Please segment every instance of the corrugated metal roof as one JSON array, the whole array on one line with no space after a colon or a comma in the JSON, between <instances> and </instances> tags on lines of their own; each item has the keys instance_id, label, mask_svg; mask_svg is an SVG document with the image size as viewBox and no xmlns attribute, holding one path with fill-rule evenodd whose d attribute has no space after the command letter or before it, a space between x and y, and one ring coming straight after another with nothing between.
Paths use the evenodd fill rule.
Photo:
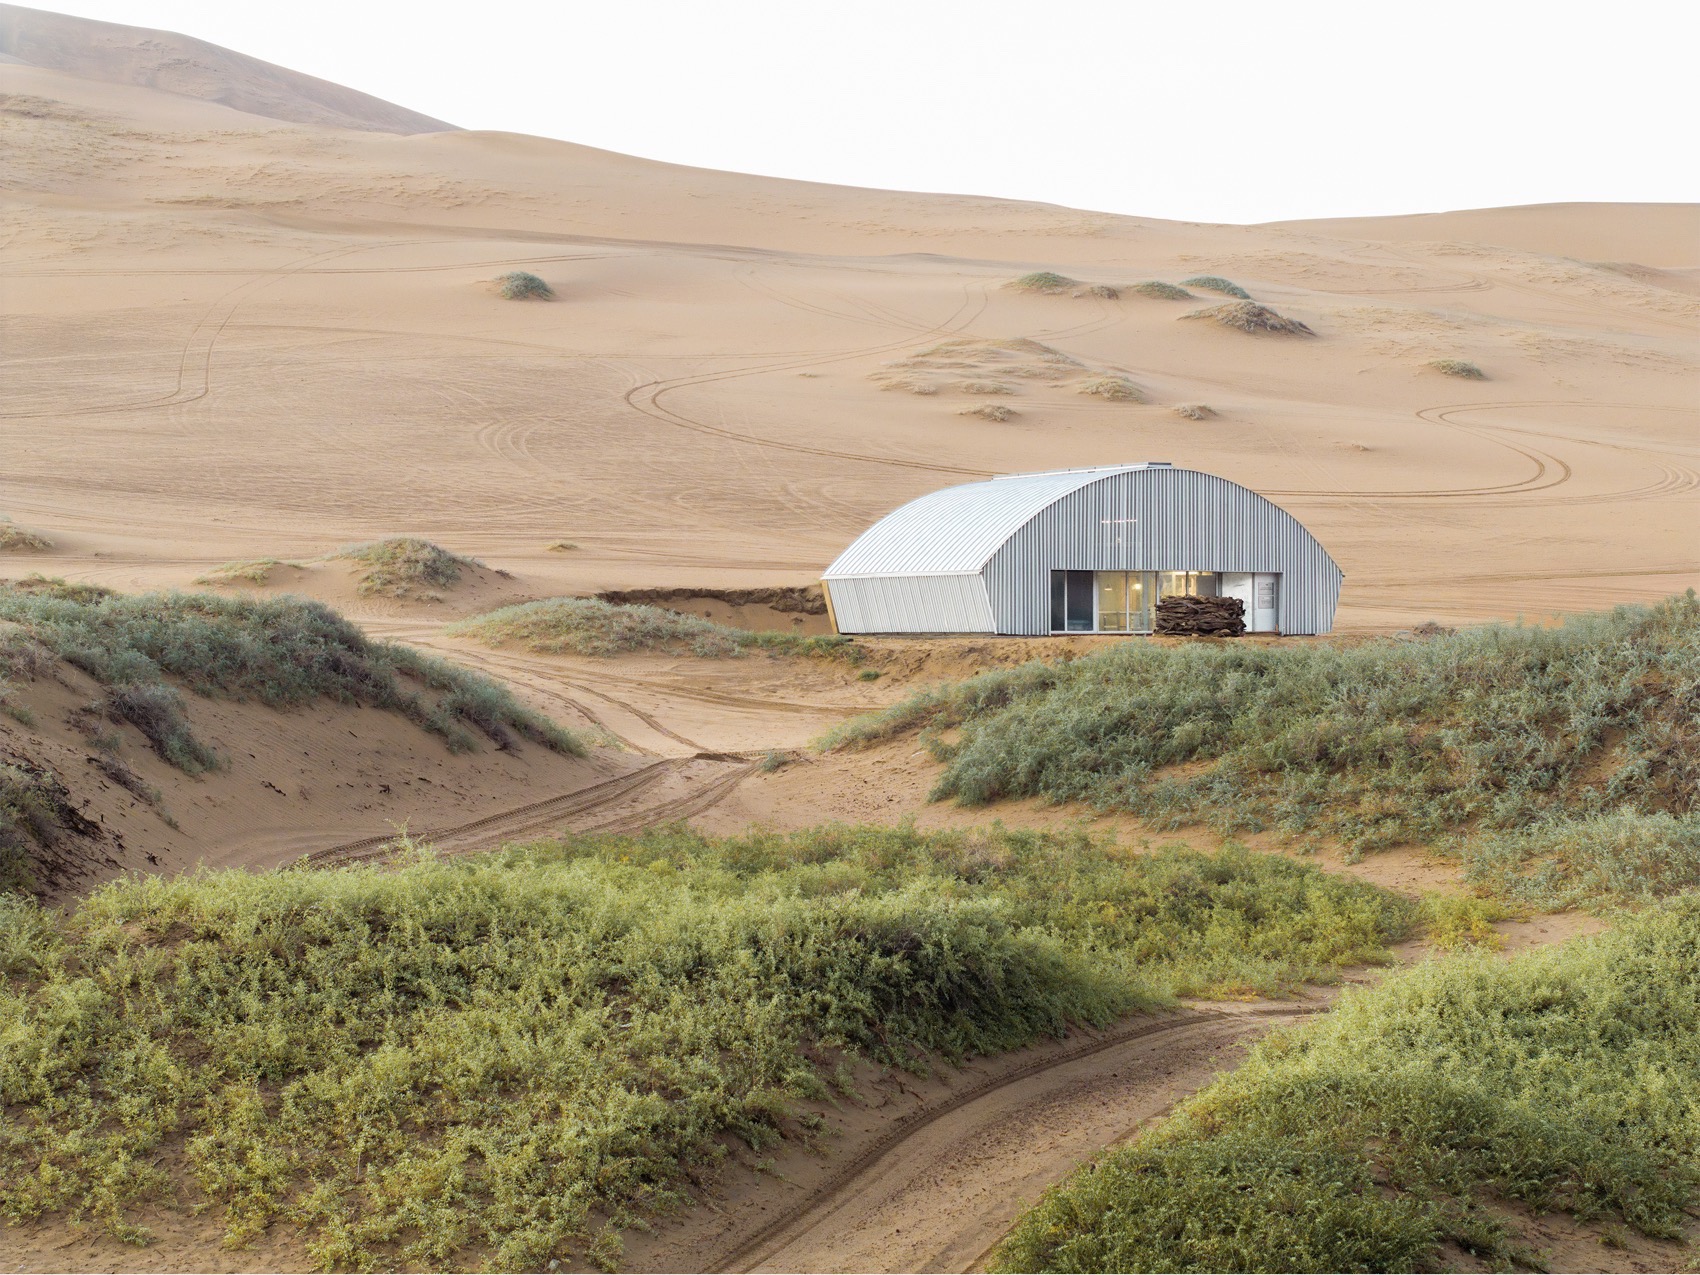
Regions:
<instances>
[{"instance_id":1,"label":"corrugated metal roof","mask_svg":"<svg viewBox=\"0 0 1700 1275\"><path fill-rule=\"evenodd\" d=\"M907 503L881 519L860 536L826 569L823 579L853 576L952 574L980 571L1012 534L1055 501L1108 475L1147 468L1147 463L1011 475L939 490Z\"/></svg>"}]
</instances>

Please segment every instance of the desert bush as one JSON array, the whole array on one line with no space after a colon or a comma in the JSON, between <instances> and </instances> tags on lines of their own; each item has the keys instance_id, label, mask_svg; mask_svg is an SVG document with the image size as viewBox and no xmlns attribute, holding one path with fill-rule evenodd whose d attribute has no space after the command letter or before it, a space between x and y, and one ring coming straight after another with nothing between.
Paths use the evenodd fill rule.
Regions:
<instances>
[{"instance_id":1,"label":"desert bush","mask_svg":"<svg viewBox=\"0 0 1700 1275\"><path fill-rule=\"evenodd\" d=\"M1486 379L1482 370L1476 364L1457 359L1444 358L1432 360L1426 363L1425 367L1451 376L1469 379Z\"/></svg>"},{"instance_id":2,"label":"desert bush","mask_svg":"<svg viewBox=\"0 0 1700 1275\"><path fill-rule=\"evenodd\" d=\"M496 281L499 286L500 295L505 299L516 300L529 299L553 300L555 294L552 288L537 275L522 271L515 271L499 276Z\"/></svg>"},{"instance_id":3,"label":"desert bush","mask_svg":"<svg viewBox=\"0 0 1700 1275\"><path fill-rule=\"evenodd\" d=\"M1093 379L1080 384L1076 389L1080 394L1098 397L1116 402L1146 403L1147 399L1144 390L1126 377L1113 376Z\"/></svg>"},{"instance_id":4,"label":"desert bush","mask_svg":"<svg viewBox=\"0 0 1700 1275\"><path fill-rule=\"evenodd\" d=\"M1046 293L1055 293L1072 290L1080 285L1078 281L1051 271L1035 271L1018 278L1005 285L1013 289Z\"/></svg>"},{"instance_id":5,"label":"desert bush","mask_svg":"<svg viewBox=\"0 0 1700 1275\"><path fill-rule=\"evenodd\" d=\"M1241 301L1200 309L1181 316L1184 319L1207 319L1226 327L1253 334L1267 333L1285 335L1315 336L1315 332L1302 322L1286 318L1269 308L1250 301Z\"/></svg>"},{"instance_id":6,"label":"desert bush","mask_svg":"<svg viewBox=\"0 0 1700 1275\"><path fill-rule=\"evenodd\" d=\"M358 563L365 569L357 573L357 590L362 595L380 594L401 599L411 597L436 598L435 590L452 588L459 580L463 571L483 566L477 560L454 554L429 541L411 537L394 537L382 540L346 546L329 556Z\"/></svg>"},{"instance_id":7,"label":"desert bush","mask_svg":"<svg viewBox=\"0 0 1700 1275\"><path fill-rule=\"evenodd\" d=\"M593 598L566 597L513 605L457 622L444 630L452 635L472 636L492 645L513 641L539 652L605 657L640 651L686 652L705 658L733 657L754 649L802 655L852 654L851 639L835 636L806 636L785 632L760 632L735 628L676 611L644 604L615 604Z\"/></svg>"},{"instance_id":8,"label":"desert bush","mask_svg":"<svg viewBox=\"0 0 1700 1275\"><path fill-rule=\"evenodd\" d=\"M1521 903L1547 910L1606 904L1640 904L1674 895L1700 892L1700 816L1692 808L1681 814L1630 809L1540 821L1525 827L1488 831L1453 839L1449 848L1463 862L1468 883Z\"/></svg>"},{"instance_id":9,"label":"desert bush","mask_svg":"<svg viewBox=\"0 0 1700 1275\"><path fill-rule=\"evenodd\" d=\"M0 552L44 552L52 547L52 541L41 534L17 525L8 517L0 516Z\"/></svg>"},{"instance_id":10,"label":"desert bush","mask_svg":"<svg viewBox=\"0 0 1700 1275\"><path fill-rule=\"evenodd\" d=\"M1187 419L1197 421L1209 419L1214 417L1218 414L1212 408L1205 404L1191 403L1176 404L1172 410L1177 415Z\"/></svg>"},{"instance_id":11,"label":"desert bush","mask_svg":"<svg viewBox=\"0 0 1700 1275\"><path fill-rule=\"evenodd\" d=\"M369 641L357 628L321 604L298 598L228 598L209 594L77 595L0 586L0 621L14 622L32 645L82 670L111 691L104 706L109 716L135 724L167 759L192 771L212 765L217 753L193 736L173 684L201 697L259 702L278 709L298 708L321 699L388 708L439 734L456 750L477 746L467 727L503 746L519 735L561 752L579 753L583 746L555 724L517 703L501 686L481 676L401 646Z\"/></svg>"},{"instance_id":12,"label":"desert bush","mask_svg":"<svg viewBox=\"0 0 1700 1275\"><path fill-rule=\"evenodd\" d=\"M197 585L218 587L239 584L262 586L270 582L271 576L278 568L299 565L272 558L254 560L239 560L226 563L194 580Z\"/></svg>"},{"instance_id":13,"label":"desert bush","mask_svg":"<svg viewBox=\"0 0 1700 1275\"><path fill-rule=\"evenodd\" d=\"M957 382L954 387L961 393L975 395L1008 395L1014 392L1011 386L1001 382L974 379Z\"/></svg>"},{"instance_id":14,"label":"desert bush","mask_svg":"<svg viewBox=\"0 0 1700 1275\"><path fill-rule=\"evenodd\" d=\"M1409 925L1409 904L1372 887L1251 853L1127 855L1081 836L841 828L716 840L677 827L633 839L590 837L441 861L419 853L397 868L214 874L113 882L63 915L0 900L0 1103L0 1213L15 1221L60 1211L139 1240L146 1212L212 1210L235 1245L278 1223L303 1231L311 1262L329 1268L528 1268L617 1256L616 1231L677 1202L738 1143L760 1150L805 1128L793 1114L796 1099L823 1096L848 1055L909 1069L1008 1048L1186 994L1284 988L1383 951Z\"/></svg>"},{"instance_id":15,"label":"desert bush","mask_svg":"<svg viewBox=\"0 0 1700 1275\"><path fill-rule=\"evenodd\" d=\"M975 417L994 422L1004 422L1012 419L1020 414L1016 409L1002 403L993 403L979 405L959 410L958 415Z\"/></svg>"},{"instance_id":16,"label":"desert bush","mask_svg":"<svg viewBox=\"0 0 1700 1275\"><path fill-rule=\"evenodd\" d=\"M1082 288L1073 295L1078 296L1089 296L1097 299L1110 300L1117 300L1120 296L1119 290L1109 285L1097 284Z\"/></svg>"},{"instance_id":17,"label":"desert bush","mask_svg":"<svg viewBox=\"0 0 1700 1275\"><path fill-rule=\"evenodd\" d=\"M1250 294L1240 286L1220 276L1208 275L1201 275L1182 280L1185 285L1202 289L1241 300L1251 300Z\"/></svg>"},{"instance_id":18,"label":"desert bush","mask_svg":"<svg viewBox=\"0 0 1700 1275\"><path fill-rule=\"evenodd\" d=\"M1129 287L1125 290L1148 298L1170 300L1186 300L1193 299L1195 295L1181 287L1161 281L1146 281Z\"/></svg>"},{"instance_id":19,"label":"desert bush","mask_svg":"<svg viewBox=\"0 0 1700 1275\"><path fill-rule=\"evenodd\" d=\"M1543 1269L1499 1212L1501 1201L1514 1201L1537 1213L1561 1210L1593 1224L1621 1222L1653 1237L1678 1238L1700 1192L1700 997L1700 899L1686 896L1624 923L1611 933L1504 960L1478 953L1429 962L1345 995L1327 1017L1259 1043L1245 1064L1203 1091L1167 1123L1053 1190L1018 1223L992 1260L991 1269L1014 1271L1331 1271L1435 1269L1447 1240L1497 1268L1511 1262Z\"/></svg>"},{"instance_id":20,"label":"desert bush","mask_svg":"<svg viewBox=\"0 0 1700 1275\"><path fill-rule=\"evenodd\" d=\"M1512 831L1613 811L1692 813L1700 802L1700 723L1692 709L1700 690L1700 602L1692 592L1658 605L1573 617L1557 628L1494 625L1412 641L1382 640L1351 646L1200 645L1177 648L1131 642L1066 663L1030 663L921 693L882 712L847 722L822 740L824 747L851 747L914 731L960 727L960 741L938 748L947 765L934 794L977 805L1007 797L1038 796L1128 810L1171 827L1204 822L1227 834L1245 829L1337 837L1357 851L1404 843L1438 843L1462 829Z\"/></svg>"}]
</instances>

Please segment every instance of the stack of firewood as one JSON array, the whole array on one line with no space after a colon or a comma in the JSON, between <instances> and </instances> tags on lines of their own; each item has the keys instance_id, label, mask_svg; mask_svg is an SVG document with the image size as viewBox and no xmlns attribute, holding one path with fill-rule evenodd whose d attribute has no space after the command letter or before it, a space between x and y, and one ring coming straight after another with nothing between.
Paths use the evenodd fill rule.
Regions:
<instances>
[{"instance_id":1,"label":"stack of firewood","mask_svg":"<svg viewBox=\"0 0 1700 1275\"><path fill-rule=\"evenodd\" d=\"M1172 596L1161 598L1156 605L1155 633L1167 635L1235 637L1245 634L1244 605L1240 599L1229 597L1203 597Z\"/></svg>"}]
</instances>

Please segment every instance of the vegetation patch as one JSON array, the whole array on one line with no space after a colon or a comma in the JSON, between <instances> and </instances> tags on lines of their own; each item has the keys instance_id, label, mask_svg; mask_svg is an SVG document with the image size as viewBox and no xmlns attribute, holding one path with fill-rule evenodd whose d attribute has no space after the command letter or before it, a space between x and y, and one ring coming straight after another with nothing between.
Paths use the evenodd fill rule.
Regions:
<instances>
[{"instance_id":1,"label":"vegetation patch","mask_svg":"<svg viewBox=\"0 0 1700 1275\"><path fill-rule=\"evenodd\" d=\"M1216 411L1206 404L1194 403L1175 404L1172 410L1177 415L1189 420L1200 421L1217 417Z\"/></svg>"},{"instance_id":2,"label":"vegetation patch","mask_svg":"<svg viewBox=\"0 0 1700 1275\"><path fill-rule=\"evenodd\" d=\"M300 564L286 562L273 558L242 560L229 562L195 579L194 584L217 587L236 585L264 586L270 582L274 573L281 568L300 569Z\"/></svg>"},{"instance_id":3,"label":"vegetation patch","mask_svg":"<svg viewBox=\"0 0 1700 1275\"><path fill-rule=\"evenodd\" d=\"M51 540L37 532L20 526L7 517L0 516L0 552L43 552L52 548Z\"/></svg>"},{"instance_id":4,"label":"vegetation patch","mask_svg":"<svg viewBox=\"0 0 1700 1275\"><path fill-rule=\"evenodd\" d=\"M999 1051L1186 995L1286 989L1384 952L1409 926L1410 904L1380 890L1276 858L1245 853L1128 855L1078 836L837 828L713 841L678 828L632 840L592 837L440 862L422 854L394 869L215 873L111 883L65 914L0 899L0 1110L0 1212L13 1222L60 1213L138 1242L146 1209L211 1210L237 1246L277 1224L301 1229L311 1262L329 1268L526 1268L618 1260L618 1231L670 1206L735 1148L758 1153L812 1126L793 1104L848 1086L853 1055L923 1072L937 1061Z\"/></svg>"},{"instance_id":5,"label":"vegetation patch","mask_svg":"<svg viewBox=\"0 0 1700 1275\"><path fill-rule=\"evenodd\" d=\"M556 295L553 290L542 278L529 272L515 271L499 276L496 280L500 294L504 299L515 300L533 299L548 300L553 299Z\"/></svg>"},{"instance_id":6,"label":"vegetation patch","mask_svg":"<svg viewBox=\"0 0 1700 1275\"><path fill-rule=\"evenodd\" d=\"M1073 294L1077 296L1087 296L1103 300L1117 300L1121 296L1117 288L1108 285L1096 284L1081 289Z\"/></svg>"},{"instance_id":7,"label":"vegetation patch","mask_svg":"<svg viewBox=\"0 0 1700 1275\"><path fill-rule=\"evenodd\" d=\"M1563 821L1545 821L1529 827L1495 830L1455 839L1449 848L1465 865L1466 880L1478 888L1544 911L1585 906L1640 904L1675 895L1700 892L1700 816L1691 808L1684 812L1612 810Z\"/></svg>"},{"instance_id":8,"label":"vegetation patch","mask_svg":"<svg viewBox=\"0 0 1700 1275\"><path fill-rule=\"evenodd\" d=\"M1446 1240L1496 1268L1544 1268L1498 1207L1511 1200L1536 1212L1560 1211L1597 1226L1627 1226L1654 1238L1678 1238L1700 1194L1700 997L1700 899L1688 896L1624 921L1614 932L1505 960L1476 954L1432 961L1346 995L1324 1019L1259 1043L1246 1063L1201 1093L1164 1125L1053 1190L1019 1222L990 1264L1006 1271L1336 1271L1436 1269Z\"/></svg>"},{"instance_id":9,"label":"vegetation patch","mask_svg":"<svg viewBox=\"0 0 1700 1275\"><path fill-rule=\"evenodd\" d=\"M1012 419L1020 414L1017 410L1004 404L982 404L960 410L957 415L970 416L994 422L1004 422Z\"/></svg>"},{"instance_id":10,"label":"vegetation patch","mask_svg":"<svg viewBox=\"0 0 1700 1275\"><path fill-rule=\"evenodd\" d=\"M1190 277L1182 282L1186 285L1242 300L1251 300L1250 294L1240 286L1220 276L1208 275Z\"/></svg>"},{"instance_id":11,"label":"vegetation patch","mask_svg":"<svg viewBox=\"0 0 1700 1275\"><path fill-rule=\"evenodd\" d=\"M686 653L707 658L733 657L755 649L802 655L850 655L855 649L849 638L739 629L653 605L612 603L595 598L553 598L510 606L452 624L444 632L477 638L492 646L514 641L536 652L605 657L644 651Z\"/></svg>"},{"instance_id":12,"label":"vegetation patch","mask_svg":"<svg viewBox=\"0 0 1700 1275\"><path fill-rule=\"evenodd\" d=\"M429 541L408 537L396 537L344 547L329 557L357 562L363 569L356 576L358 592L363 596L382 595L400 599L441 600L440 590L450 589L459 582L462 572L483 566L477 560L454 554Z\"/></svg>"},{"instance_id":13,"label":"vegetation patch","mask_svg":"<svg viewBox=\"0 0 1700 1275\"><path fill-rule=\"evenodd\" d=\"M1126 643L1077 660L990 672L952 687L934 689L838 728L822 744L846 747L923 730L947 765L933 795L975 804L1030 795L1124 809L1169 826L1204 823L1224 833L1265 829L1293 836L1328 835L1359 851L1406 843L1439 845L1463 830L1547 836L1552 846L1575 844L1553 834L1592 816L1614 813L1693 815L1700 806L1700 719L1693 710L1700 683L1700 602L1692 592L1664 603L1572 618L1556 629L1499 625L1411 640L1382 640L1349 647ZM1501 863L1507 871L1537 858L1530 841L1506 841ZM1675 858L1649 894L1678 889L1686 871ZM959 736L947 745L936 736L954 727Z\"/></svg>"},{"instance_id":14,"label":"vegetation patch","mask_svg":"<svg viewBox=\"0 0 1700 1275\"><path fill-rule=\"evenodd\" d=\"M955 387L961 393L976 395L1008 395L1014 392L1011 386L1001 382L981 380L965 380L957 383Z\"/></svg>"},{"instance_id":15,"label":"vegetation patch","mask_svg":"<svg viewBox=\"0 0 1700 1275\"><path fill-rule=\"evenodd\" d=\"M1267 334L1315 336L1314 330L1298 320L1289 319L1262 305L1251 301L1239 301L1196 310L1180 317L1184 319L1208 319L1229 328L1253 334Z\"/></svg>"},{"instance_id":16,"label":"vegetation patch","mask_svg":"<svg viewBox=\"0 0 1700 1275\"><path fill-rule=\"evenodd\" d=\"M1052 271L1038 271L1029 273L1009 282L1006 286L1012 289L1049 294L1054 294L1072 290L1080 286L1080 282Z\"/></svg>"},{"instance_id":17,"label":"vegetation patch","mask_svg":"<svg viewBox=\"0 0 1700 1275\"><path fill-rule=\"evenodd\" d=\"M1181 287L1161 281L1147 281L1130 286L1126 291L1152 299L1175 300L1187 300L1194 299L1194 294Z\"/></svg>"},{"instance_id":18,"label":"vegetation patch","mask_svg":"<svg viewBox=\"0 0 1700 1275\"><path fill-rule=\"evenodd\" d=\"M1428 361L1424 366L1447 375L1466 379L1485 380L1485 375L1481 368L1473 363L1457 359L1446 358Z\"/></svg>"},{"instance_id":19,"label":"vegetation patch","mask_svg":"<svg viewBox=\"0 0 1700 1275\"><path fill-rule=\"evenodd\" d=\"M45 655L77 667L108 690L99 710L108 718L135 726L162 757L192 774L219 765L216 751L193 734L179 689L208 698L258 702L279 709L297 708L323 699L390 709L439 735L456 751L474 749L480 736L505 749L522 736L561 752L580 753L583 747L567 732L516 702L502 686L479 675L398 645L374 642L322 604L299 598L229 598L205 594L81 595L0 586L0 621L11 622L5 642L0 642L0 678L37 675Z\"/></svg>"},{"instance_id":20,"label":"vegetation patch","mask_svg":"<svg viewBox=\"0 0 1700 1275\"><path fill-rule=\"evenodd\" d=\"M1117 402L1147 403L1147 397L1143 389L1127 378L1113 376L1092 379L1084 382L1078 386L1078 393Z\"/></svg>"},{"instance_id":21,"label":"vegetation patch","mask_svg":"<svg viewBox=\"0 0 1700 1275\"><path fill-rule=\"evenodd\" d=\"M575 551L581 548L579 544L565 540L558 540L550 543L546 546L547 551L554 552L566 552Z\"/></svg>"}]
</instances>

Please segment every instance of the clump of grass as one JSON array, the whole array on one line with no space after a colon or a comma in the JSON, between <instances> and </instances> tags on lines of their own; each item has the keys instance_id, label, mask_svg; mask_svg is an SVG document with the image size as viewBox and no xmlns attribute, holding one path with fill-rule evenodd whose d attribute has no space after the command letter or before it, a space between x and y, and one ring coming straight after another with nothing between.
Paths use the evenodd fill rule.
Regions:
<instances>
[{"instance_id":1,"label":"clump of grass","mask_svg":"<svg viewBox=\"0 0 1700 1275\"><path fill-rule=\"evenodd\" d=\"M1514 918L1520 914L1501 900L1473 896L1427 892L1419 902L1419 925L1433 946L1446 952L1468 947L1498 950L1503 947L1503 939L1493 927L1495 922Z\"/></svg>"},{"instance_id":2,"label":"clump of grass","mask_svg":"<svg viewBox=\"0 0 1700 1275\"><path fill-rule=\"evenodd\" d=\"M558 540L552 542L546 546L547 551L554 552L568 552L577 550L581 548L579 544L565 540Z\"/></svg>"},{"instance_id":3,"label":"clump of grass","mask_svg":"<svg viewBox=\"0 0 1700 1275\"><path fill-rule=\"evenodd\" d=\"M1220 276L1208 275L1202 275L1189 278L1183 281L1185 285L1202 289L1242 300L1251 300L1250 294L1240 286Z\"/></svg>"},{"instance_id":4,"label":"clump of grass","mask_svg":"<svg viewBox=\"0 0 1700 1275\"><path fill-rule=\"evenodd\" d=\"M71 582L61 577L47 577L37 572L17 580L0 580L0 587L17 594L53 598L78 602L94 601L103 598L116 596L116 591L104 586L83 582Z\"/></svg>"},{"instance_id":5,"label":"clump of grass","mask_svg":"<svg viewBox=\"0 0 1700 1275\"><path fill-rule=\"evenodd\" d=\"M1484 380L1485 375L1481 368L1475 364L1463 360L1448 358L1430 360L1423 366L1447 375L1467 379Z\"/></svg>"},{"instance_id":6,"label":"clump of grass","mask_svg":"<svg viewBox=\"0 0 1700 1275\"><path fill-rule=\"evenodd\" d=\"M402 599L441 600L440 590L450 589L458 583L463 572L483 566L477 560L457 555L429 541L411 537L396 537L382 540L346 546L329 556L359 563L365 568L357 574L357 589L362 596L381 595Z\"/></svg>"},{"instance_id":7,"label":"clump of grass","mask_svg":"<svg viewBox=\"0 0 1700 1275\"><path fill-rule=\"evenodd\" d=\"M449 625L446 633L474 637L493 646L512 641L538 652L604 657L643 651L687 653L706 658L734 657L754 649L805 655L834 654L855 657L851 639L835 636L807 636L786 632L760 632L735 628L687 614L649 605L612 603L592 598L555 598L510 606Z\"/></svg>"},{"instance_id":8,"label":"clump of grass","mask_svg":"<svg viewBox=\"0 0 1700 1275\"><path fill-rule=\"evenodd\" d=\"M992 404L983 404L959 410L958 415L975 417L994 422L1004 422L1012 419L1019 415L1019 411L1007 405L994 403Z\"/></svg>"},{"instance_id":9,"label":"clump of grass","mask_svg":"<svg viewBox=\"0 0 1700 1275\"><path fill-rule=\"evenodd\" d=\"M960 393L976 395L1008 395L1014 392L1011 386L1000 382L984 380L965 380L956 383L955 387Z\"/></svg>"},{"instance_id":10,"label":"clump of grass","mask_svg":"<svg viewBox=\"0 0 1700 1275\"><path fill-rule=\"evenodd\" d=\"M1180 316L1184 319L1209 319L1226 327L1254 334L1269 334L1315 336L1315 332L1302 322L1284 317L1271 309L1251 301L1240 301L1205 308Z\"/></svg>"},{"instance_id":11,"label":"clump of grass","mask_svg":"<svg viewBox=\"0 0 1700 1275\"><path fill-rule=\"evenodd\" d=\"M1387 960L1386 945L1410 929L1410 904L1381 890L1272 857L1241 852L1128 854L1079 836L840 828L715 840L675 827L636 839L588 837L441 861L421 852L395 868L254 874L238 871L112 882L66 913L0 900L0 1110L0 1213L17 1220L70 1210L107 1232L143 1240L143 1215L211 1213L235 1247L281 1225L302 1236L316 1268L531 1268L618 1257L618 1231L675 1204L740 1143L760 1154L804 1128L793 1104L827 1096L834 1071L857 1055L906 1070L1011 1047L1185 996L1284 990L1362 960Z\"/></svg>"},{"instance_id":12,"label":"clump of grass","mask_svg":"<svg viewBox=\"0 0 1700 1275\"><path fill-rule=\"evenodd\" d=\"M521 271L513 271L498 277L496 281L498 285L500 294L505 299L513 300L534 299L548 300L554 298L555 294L552 288L540 277L532 273Z\"/></svg>"},{"instance_id":13,"label":"clump of grass","mask_svg":"<svg viewBox=\"0 0 1700 1275\"><path fill-rule=\"evenodd\" d=\"M1675 895L1700 892L1700 817L1692 809L1676 815L1665 810L1637 811L1632 809L1604 811L1574 819L1545 820L1526 827L1489 831L1454 839L1449 848L1464 864L1467 882L1526 905L1549 911L1606 904L1638 905Z\"/></svg>"},{"instance_id":14,"label":"clump of grass","mask_svg":"<svg viewBox=\"0 0 1700 1275\"><path fill-rule=\"evenodd\" d=\"M1687 896L1626 922L1607 934L1503 960L1479 953L1428 962L1343 996L1330 1015L1259 1043L1245 1063L1210 1086L1165 1124L1053 1190L1016 1224L990 1269L1010 1271L1241 1270L1434 1270L1449 1240L1492 1267L1544 1268L1502 1213L1501 1201L1675 1240L1700 1198L1700 1131L1692 1119L1700 1094L1700 901Z\"/></svg>"},{"instance_id":15,"label":"clump of grass","mask_svg":"<svg viewBox=\"0 0 1700 1275\"><path fill-rule=\"evenodd\" d=\"M83 596L0 587L0 621L9 621L26 640L0 643L0 676L18 676L22 660L37 668L42 650L74 666L109 689L102 710L110 719L135 725L163 758L193 773L218 765L216 750L194 736L179 689L207 698L258 702L277 709L295 709L320 700L375 706L401 713L460 751L476 748L479 735L501 747L511 747L520 736L564 753L582 753L582 744L547 719L518 704L505 689L484 677L401 646L369 641L358 629L319 603L292 597L274 599L173 593Z\"/></svg>"},{"instance_id":16,"label":"clump of grass","mask_svg":"<svg viewBox=\"0 0 1700 1275\"><path fill-rule=\"evenodd\" d=\"M300 564L289 563L273 558L255 560L242 560L229 562L195 579L194 584L217 587L239 584L263 586L269 583L274 572L283 567L296 567Z\"/></svg>"},{"instance_id":17,"label":"clump of grass","mask_svg":"<svg viewBox=\"0 0 1700 1275\"><path fill-rule=\"evenodd\" d=\"M922 377L895 375L881 375L881 389L902 391L919 396L932 396L938 394L939 388L937 382Z\"/></svg>"},{"instance_id":18,"label":"clump of grass","mask_svg":"<svg viewBox=\"0 0 1700 1275\"><path fill-rule=\"evenodd\" d=\"M1051 294L1068 291L1080 286L1078 281L1051 271L1036 271L1022 276L1009 282L1006 286L1018 290Z\"/></svg>"},{"instance_id":19,"label":"clump of grass","mask_svg":"<svg viewBox=\"0 0 1700 1275\"><path fill-rule=\"evenodd\" d=\"M850 747L911 732L960 729L957 743L936 746L947 765L933 795L975 804L1029 795L1123 809L1172 827L1203 822L1224 833L1270 830L1295 837L1334 836L1358 852L1400 844L1439 844L1461 830L1552 834L1554 822L1617 812L1688 814L1700 809L1700 719L1693 714L1693 687L1700 684L1700 600L1691 592L1658 605L1573 617L1557 628L1495 625L1413 641L1385 640L1348 647L1125 644L1075 660L993 671L952 687L928 690L879 713L852 720L825 737L823 747Z\"/></svg>"},{"instance_id":20,"label":"clump of grass","mask_svg":"<svg viewBox=\"0 0 1700 1275\"><path fill-rule=\"evenodd\" d=\"M1075 293L1076 296L1088 296L1099 299L1108 300L1118 300L1120 296L1119 290L1112 286L1101 284L1095 284L1084 288Z\"/></svg>"},{"instance_id":21,"label":"clump of grass","mask_svg":"<svg viewBox=\"0 0 1700 1275\"><path fill-rule=\"evenodd\" d=\"M1175 405L1172 410L1177 415L1189 420L1198 421L1209 419L1217 415L1214 409L1205 404L1197 403L1184 403Z\"/></svg>"},{"instance_id":22,"label":"clump of grass","mask_svg":"<svg viewBox=\"0 0 1700 1275\"><path fill-rule=\"evenodd\" d=\"M43 552L52 548L52 541L39 533L17 525L8 517L0 516L0 552Z\"/></svg>"},{"instance_id":23,"label":"clump of grass","mask_svg":"<svg viewBox=\"0 0 1700 1275\"><path fill-rule=\"evenodd\" d=\"M1181 287L1161 281L1146 281L1131 286L1125 290L1148 298L1168 300L1189 300L1194 298L1194 294Z\"/></svg>"},{"instance_id":24,"label":"clump of grass","mask_svg":"<svg viewBox=\"0 0 1700 1275\"><path fill-rule=\"evenodd\" d=\"M1116 402L1146 403L1148 399L1141 387L1125 377L1113 376L1092 379L1084 382L1077 387L1080 394L1093 396Z\"/></svg>"}]
</instances>

